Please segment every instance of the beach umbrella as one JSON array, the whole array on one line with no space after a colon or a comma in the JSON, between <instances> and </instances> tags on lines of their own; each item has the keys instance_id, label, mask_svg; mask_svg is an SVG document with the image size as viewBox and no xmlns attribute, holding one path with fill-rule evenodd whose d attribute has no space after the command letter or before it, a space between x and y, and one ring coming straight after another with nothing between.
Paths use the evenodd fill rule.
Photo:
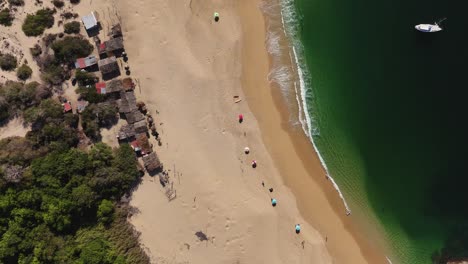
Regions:
<instances>
[{"instance_id":1,"label":"beach umbrella","mask_svg":"<svg viewBox=\"0 0 468 264\"><path fill-rule=\"evenodd\" d=\"M250 150L248 147L245 147L244 150L245 154L249 154Z\"/></svg>"},{"instance_id":2,"label":"beach umbrella","mask_svg":"<svg viewBox=\"0 0 468 264\"><path fill-rule=\"evenodd\" d=\"M300 224L296 224L295 229L295 230L297 234L300 233L301 229Z\"/></svg>"},{"instance_id":3,"label":"beach umbrella","mask_svg":"<svg viewBox=\"0 0 468 264\"><path fill-rule=\"evenodd\" d=\"M277 203L276 199L272 198L271 201L273 207L275 207Z\"/></svg>"}]
</instances>

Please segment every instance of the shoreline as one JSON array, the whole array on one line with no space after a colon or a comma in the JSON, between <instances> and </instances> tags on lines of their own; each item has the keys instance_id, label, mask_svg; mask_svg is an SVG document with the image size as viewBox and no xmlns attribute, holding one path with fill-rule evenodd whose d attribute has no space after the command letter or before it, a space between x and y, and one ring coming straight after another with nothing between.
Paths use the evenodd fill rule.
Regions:
<instances>
[{"instance_id":1,"label":"shoreline","mask_svg":"<svg viewBox=\"0 0 468 264\"><path fill-rule=\"evenodd\" d=\"M333 179L328 175L326 165L322 159L312 139L307 134L303 126L300 132L288 122L290 116L289 107L285 105L284 97L281 93L277 83L270 81L271 90L270 95L274 106L278 112L282 130L287 134L291 142L298 157L311 178L324 190L327 201L337 216L345 226L345 231L350 233L357 243L364 257L368 263L388 263L389 259L384 254L382 249L371 246L370 241L362 236L356 226L351 217L344 216L340 213L344 208L347 214L351 212L342 194ZM325 223L313 219L312 214L308 209L312 207L309 203L301 201L308 196L304 187L296 180L283 176L288 174L288 170L280 167L281 175L286 184L293 192L297 199L300 212L311 224L321 232L328 230ZM274 122L270 122L260 116L272 115L268 110L250 103L251 100L247 100L252 111L259 121L259 124L264 142L272 142L273 138L277 139L279 133L272 133L275 131ZM243 85L243 89L247 97L252 97L265 99L269 97L265 94L259 95L255 88L248 85ZM268 150L274 159L278 159L284 149L279 150L270 144L265 144ZM268 26L264 12L262 15L264 26L263 39L267 41L265 37ZM271 54L266 55L266 48L264 52L269 61L268 74L272 69L273 59ZM316 176L310 176L316 172L326 177L326 181L321 180ZM340 251L339 247L331 249L327 247L334 258L336 251ZM299 104L294 107L299 111L307 109L302 109L299 100L303 100L303 96L296 102ZM244 26L244 31L252 30L253 25ZM309 135L312 130L310 126L312 122L308 122ZM249 65L248 60L244 58L244 65ZM333 190L330 190L330 183L328 180L332 181ZM256 5L260 5L262 1L258 0ZM317 165L317 159L320 164L320 169ZM282 21L284 26L284 18L282 13ZM253 70L249 69L244 71L244 73ZM340 264L346 259L341 258ZM312 159L314 164L310 165ZM297 70L301 70L298 65ZM345 261L349 261L348 256ZM306 140L308 144L304 144Z\"/></svg>"}]
</instances>

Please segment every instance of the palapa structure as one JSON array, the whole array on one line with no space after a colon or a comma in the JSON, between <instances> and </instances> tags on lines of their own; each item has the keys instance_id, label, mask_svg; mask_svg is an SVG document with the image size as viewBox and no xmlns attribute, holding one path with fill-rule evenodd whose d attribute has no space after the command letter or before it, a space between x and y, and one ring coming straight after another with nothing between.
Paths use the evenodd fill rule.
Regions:
<instances>
[{"instance_id":1,"label":"palapa structure","mask_svg":"<svg viewBox=\"0 0 468 264\"><path fill-rule=\"evenodd\" d=\"M117 136L118 140L130 140L134 138L136 134L136 132L133 125L129 124L125 124L127 125L123 125L120 129Z\"/></svg>"},{"instance_id":2,"label":"palapa structure","mask_svg":"<svg viewBox=\"0 0 468 264\"><path fill-rule=\"evenodd\" d=\"M133 92L121 92L121 98L118 102L119 108L119 112L123 114L126 114L137 110L136 101L136 100L135 96Z\"/></svg>"},{"instance_id":3,"label":"palapa structure","mask_svg":"<svg viewBox=\"0 0 468 264\"><path fill-rule=\"evenodd\" d=\"M143 121L145 120L145 116L140 112L136 110L125 114L126 119L129 124L133 124L143 120Z\"/></svg>"},{"instance_id":4,"label":"palapa structure","mask_svg":"<svg viewBox=\"0 0 468 264\"><path fill-rule=\"evenodd\" d=\"M98 61L99 70L100 70L102 74L104 79L107 79L120 75L120 71L119 66L117 60L115 56L111 56L113 57L106 58Z\"/></svg>"},{"instance_id":5,"label":"palapa structure","mask_svg":"<svg viewBox=\"0 0 468 264\"><path fill-rule=\"evenodd\" d=\"M142 121L135 122L133 125L134 128L136 133L146 133L148 132L148 128L147 123L145 120L140 120Z\"/></svg>"},{"instance_id":6,"label":"palapa structure","mask_svg":"<svg viewBox=\"0 0 468 264\"><path fill-rule=\"evenodd\" d=\"M143 156L143 162L146 169L149 173L154 172L155 172L162 169L163 166L155 152L153 152L151 153Z\"/></svg>"},{"instance_id":7,"label":"palapa structure","mask_svg":"<svg viewBox=\"0 0 468 264\"><path fill-rule=\"evenodd\" d=\"M129 91L134 90L135 86L135 84L132 79L133 78L127 77L122 80L123 86L125 91Z\"/></svg>"},{"instance_id":8,"label":"palapa structure","mask_svg":"<svg viewBox=\"0 0 468 264\"><path fill-rule=\"evenodd\" d=\"M123 85L122 80L116 79L115 79L106 83L106 93L114 93L123 91Z\"/></svg>"},{"instance_id":9,"label":"palapa structure","mask_svg":"<svg viewBox=\"0 0 468 264\"><path fill-rule=\"evenodd\" d=\"M147 136L146 133L136 134L136 140L141 149L141 154L144 155L153 152L152 145L149 141Z\"/></svg>"},{"instance_id":10,"label":"palapa structure","mask_svg":"<svg viewBox=\"0 0 468 264\"><path fill-rule=\"evenodd\" d=\"M120 24L116 24L112 26L110 32L109 31L108 36L112 38L121 37L123 35L122 32L121 26Z\"/></svg>"},{"instance_id":11,"label":"palapa structure","mask_svg":"<svg viewBox=\"0 0 468 264\"><path fill-rule=\"evenodd\" d=\"M100 44L99 43L98 49L100 56L101 54L114 55L120 55L123 51L124 50L123 37L119 37L115 38L112 38Z\"/></svg>"}]
</instances>

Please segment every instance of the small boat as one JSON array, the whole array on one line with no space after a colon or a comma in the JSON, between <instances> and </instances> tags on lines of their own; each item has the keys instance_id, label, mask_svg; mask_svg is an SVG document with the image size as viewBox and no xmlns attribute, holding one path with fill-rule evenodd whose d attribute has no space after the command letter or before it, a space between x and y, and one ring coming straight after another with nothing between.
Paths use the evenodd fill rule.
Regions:
<instances>
[{"instance_id":1,"label":"small boat","mask_svg":"<svg viewBox=\"0 0 468 264\"><path fill-rule=\"evenodd\" d=\"M415 26L415 29L422 32L429 32L429 33L441 31L443 30L440 26L439 24L447 18L445 18L441 20L438 22L433 23L435 24L420 24Z\"/></svg>"}]
</instances>

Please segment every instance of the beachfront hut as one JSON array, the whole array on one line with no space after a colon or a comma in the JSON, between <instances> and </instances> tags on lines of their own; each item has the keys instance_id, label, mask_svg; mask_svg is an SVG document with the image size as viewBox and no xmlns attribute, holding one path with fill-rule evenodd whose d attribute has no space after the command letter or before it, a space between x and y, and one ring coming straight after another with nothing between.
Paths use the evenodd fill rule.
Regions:
<instances>
[{"instance_id":1,"label":"beachfront hut","mask_svg":"<svg viewBox=\"0 0 468 264\"><path fill-rule=\"evenodd\" d=\"M136 135L136 139L141 149L141 154L144 155L148 154L154 151L152 149L152 144L150 143L146 133L141 133Z\"/></svg>"},{"instance_id":2,"label":"beachfront hut","mask_svg":"<svg viewBox=\"0 0 468 264\"><path fill-rule=\"evenodd\" d=\"M147 123L145 120L140 120L142 121L135 122L133 125L136 133L146 133L148 132L148 128Z\"/></svg>"},{"instance_id":3,"label":"beachfront hut","mask_svg":"<svg viewBox=\"0 0 468 264\"><path fill-rule=\"evenodd\" d=\"M97 58L94 56L87 56L89 57L81 58L77 59L75 62L75 68L80 69L84 69L91 68L91 67L96 65L97 63Z\"/></svg>"},{"instance_id":4,"label":"beachfront hut","mask_svg":"<svg viewBox=\"0 0 468 264\"><path fill-rule=\"evenodd\" d=\"M136 100L135 96L133 92L121 92L121 96L120 94L121 99L118 101L119 111L120 113L125 114L135 111L137 111Z\"/></svg>"},{"instance_id":5,"label":"beachfront hut","mask_svg":"<svg viewBox=\"0 0 468 264\"><path fill-rule=\"evenodd\" d=\"M126 119L129 124L133 124L140 121L145 120L145 116L140 112L136 110L129 113L126 113L125 116Z\"/></svg>"},{"instance_id":6,"label":"beachfront hut","mask_svg":"<svg viewBox=\"0 0 468 264\"><path fill-rule=\"evenodd\" d=\"M98 47L98 51L101 58L103 58L109 56L121 56L121 55L124 50L123 37L118 37L116 38L112 38L107 41L100 43Z\"/></svg>"},{"instance_id":7,"label":"beachfront hut","mask_svg":"<svg viewBox=\"0 0 468 264\"><path fill-rule=\"evenodd\" d=\"M117 136L118 140L126 140L135 138L136 132L134 128L133 125L129 124L125 124L127 125L123 125L120 129Z\"/></svg>"},{"instance_id":8,"label":"beachfront hut","mask_svg":"<svg viewBox=\"0 0 468 264\"><path fill-rule=\"evenodd\" d=\"M112 26L110 32L108 34L109 37L114 38L121 37L123 35L122 32L121 26L120 24L116 24Z\"/></svg>"},{"instance_id":9,"label":"beachfront hut","mask_svg":"<svg viewBox=\"0 0 468 264\"><path fill-rule=\"evenodd\" d=\"M122 78L123 87L125 91L130 91L134 90L135 86L135 84L132 79L133 78L127 77L123 79Z\"/></svg>"},{"instance_id":10,"label":"beachfront hut","mask_svg":"<svg viewBox=\"0 0 468 264\"><path fill-rule=\"evenodd\" d=\"M149 173L155 172L162 169L163 166L155 152L153 152L151 153L143 156L143 162L146 169Z\"/></svg>"},{"instance_id":11,"label":"beachfront hut","mask_svg":"<svg viewBox=\"0 0 468 264\"><path fill-rule=\"evenodd\" d=\"M82 21L86 31L92 31L98 29L98 20L97 15L94 11L89 14L82 17Z\"/></svg>"},{"instance_id":12,"label":"beachfront hut","mask_svg":"<svg viewBox=\"0 0 468 264\"><path fill-rule=\"evenodd\" d=\"M115 79L106 83L106 92L109 93L119 93L124 90L122 80L116 79Z\"/></svg>"},{"instance_id":13,"label":"beachfront hut","mask_svg":"<svg viewBox=\"0 0 468 264\"><path fill-rule=\"evenodd\" d=\"M106 58L98 61L99 70L101 71L103 79L106 80L111 79L120 75L120 71L119 66L117 60L115 56L111 56L113 57Z\"/></svg>"},{"instance_id":14,"label":"beachfront hut","mask_svg":"<svg viewBox=\"0 0 468 264\"><path fill-rule=\"evenodd\" d=\"M79 100L81 101L77 101L77 111L78 113L82 113L89 104L89 102L84 100Z\"/></svg>"}]
</instances>

